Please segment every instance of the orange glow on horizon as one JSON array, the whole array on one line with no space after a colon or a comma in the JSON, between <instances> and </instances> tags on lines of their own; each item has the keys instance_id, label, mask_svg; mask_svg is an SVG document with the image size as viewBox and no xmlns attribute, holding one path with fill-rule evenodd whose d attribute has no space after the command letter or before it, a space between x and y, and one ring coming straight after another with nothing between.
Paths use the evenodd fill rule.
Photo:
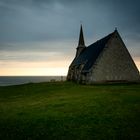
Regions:
<instances>
[{"instance_id":1,"label":"orange glow on horizon","mask_svg":"<svg viewBox=\"0 0 140 140\"><path fill-rule=\"evenodd\" d=\"M61 61L55 62L56 61L42 62L11 62L0 62L0 67L1 65L0 72L0 76L66 76L68 71L69 63L70 65L71 60L63 60L65 61ZM140 58L135 58L135 63L139 70L140 72Z\"/></svg>"},{"instance_id":2,"label":"orange glow on horizon","mask_svg":"<svg viewBox=\"0 0 140 140\"><path fill-rule=\"evenodd\" d=\"M0 75L3 76L45 76L43 75L50 76L63 76L67 75L68 67L68 65L67 61L63 61L63 62L58 61L57 63L55 62L10 62L0 63L0 65L3 65L3 67L1 67L0 71Z\"/></svg>"},{"instance_id":3,"label":"orange glow on horizon","mask_svg":"<svg viewBox=\"0 0 140 140\"><path fill-rule=\"evenodd\" d=\"M1 76L46 76L44 75L49 76L66 76L67 74L67 69L65 68L24 68L26 69L22 68L11 68L7 69L2 69L1 74Z\"/></svg>"}]
</instances>

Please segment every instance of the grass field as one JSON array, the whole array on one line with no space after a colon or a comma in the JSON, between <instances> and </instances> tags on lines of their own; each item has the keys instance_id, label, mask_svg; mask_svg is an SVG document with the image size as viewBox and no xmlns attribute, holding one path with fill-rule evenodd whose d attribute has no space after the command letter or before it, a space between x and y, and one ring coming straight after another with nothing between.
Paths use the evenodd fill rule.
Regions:
<instances>
[{"instance_id":1,"label":"grass field","mask_svg":"<svg viewBox=\"0 0 140 140\"><path fill-rule=\"evenodd\" d=\"M18 140L22 139L25 140L37 140L35 139L46 140L140 140L140 84L132 84L94 85L91 86L87 85L78 85L74 83L68 82L56 82L54 83L41 83L20 85L16 86L0 87L0 140Z\"/></svg>"}]
</instances>

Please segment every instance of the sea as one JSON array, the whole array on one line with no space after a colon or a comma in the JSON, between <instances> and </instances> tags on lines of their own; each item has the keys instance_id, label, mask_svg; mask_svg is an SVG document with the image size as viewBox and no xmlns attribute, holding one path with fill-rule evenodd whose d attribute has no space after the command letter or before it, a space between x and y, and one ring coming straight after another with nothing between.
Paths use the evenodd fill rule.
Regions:
<instances>
[{"instance_id":1,"label":"sea","mask_svg":"<svg viewBox=\"0 0 140 140\"><path fill-rule=\"evenodd\" d=\"M0 76L0 86L6 86L13 85L17 85L29 83L33 83L48 82L63 81L67 80L66 79L66 76Z\"/></svg>"}]
</instances>

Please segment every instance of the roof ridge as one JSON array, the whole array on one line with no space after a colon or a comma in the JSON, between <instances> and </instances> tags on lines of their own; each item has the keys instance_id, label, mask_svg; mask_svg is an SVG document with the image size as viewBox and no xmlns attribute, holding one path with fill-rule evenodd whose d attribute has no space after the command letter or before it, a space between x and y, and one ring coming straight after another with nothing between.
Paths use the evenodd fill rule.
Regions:
<instances>
[{"instance_id":1,"label":"roof ridge","mask_svg":"<svg viewBox=\"0 0 140 140\"><path fill-rule=\"evenodd\" d=\"M88 46L89 47L92 46L93 44L95 44L107 38L110 39L110 37L115 33L115 31L94 42L95 42ZM109 38L108 38L109 37Z\"/></svg>"}]
</instances>

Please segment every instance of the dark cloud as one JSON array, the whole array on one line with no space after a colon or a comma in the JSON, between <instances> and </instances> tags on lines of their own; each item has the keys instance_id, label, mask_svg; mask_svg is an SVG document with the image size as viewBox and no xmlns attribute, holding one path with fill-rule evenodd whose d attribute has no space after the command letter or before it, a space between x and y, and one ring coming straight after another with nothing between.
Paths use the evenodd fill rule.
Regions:
<instances>
[{"instance_id":1,"label":"dark cloud","mask_svg":"<svg viewBox=\"0 0 140 140\"><path fill-rule=\"evenodd\" d=\"M121 30L127 32L131 31L132 32L140 32L139 26L140 22L140 15L139 17L140 9L139 7L140 3L138 0L130 1L132 0L122 0L124 1L119 0L113 1L115 0L105 0L107 1L99 0L85 0L87 1L81 0L41 0L0 0L0 11L1 15L0 26L1 31L0 36L0 41L6 42L17 41L50 40L62 39L69 38L75 38L74 34L77 34L77 27L81 20L85 26L87 33L87 37L91 37L95 33L100 35L112 30L116 25Z\"/></svg>"},{"instance_id":2,"label":"dark cloud","mask_svg":"<svg viewBox=\"0 0 140 140\"><path fill-rule=\"evenodd\" d=\"M63 52L65 53L71 49L76 45L78 38L80 21L82 21L84 28L85 37L88 44L93 43L97 39L99 39L113 31L116 26L121 34L127 46L130 48L133 46L136 50L140 51L138 45L140 42L140 27L139 29L140 21L140 15L139 17L140 10L139 6L140 2L139 0L95 0L0 0L0 50L4 51L9 50L9 51L14 50L26 50L41 51L45 50ZM44 46L38 44L42 42L48 42L48 45ZM69 43L66 46L65 42L69 39ZM52 42L53 45L50 45L49 42ZM16 43L20 43L17 46ZM31 45L27 44L30 43Z\"/></svg>"}]
</instances>

